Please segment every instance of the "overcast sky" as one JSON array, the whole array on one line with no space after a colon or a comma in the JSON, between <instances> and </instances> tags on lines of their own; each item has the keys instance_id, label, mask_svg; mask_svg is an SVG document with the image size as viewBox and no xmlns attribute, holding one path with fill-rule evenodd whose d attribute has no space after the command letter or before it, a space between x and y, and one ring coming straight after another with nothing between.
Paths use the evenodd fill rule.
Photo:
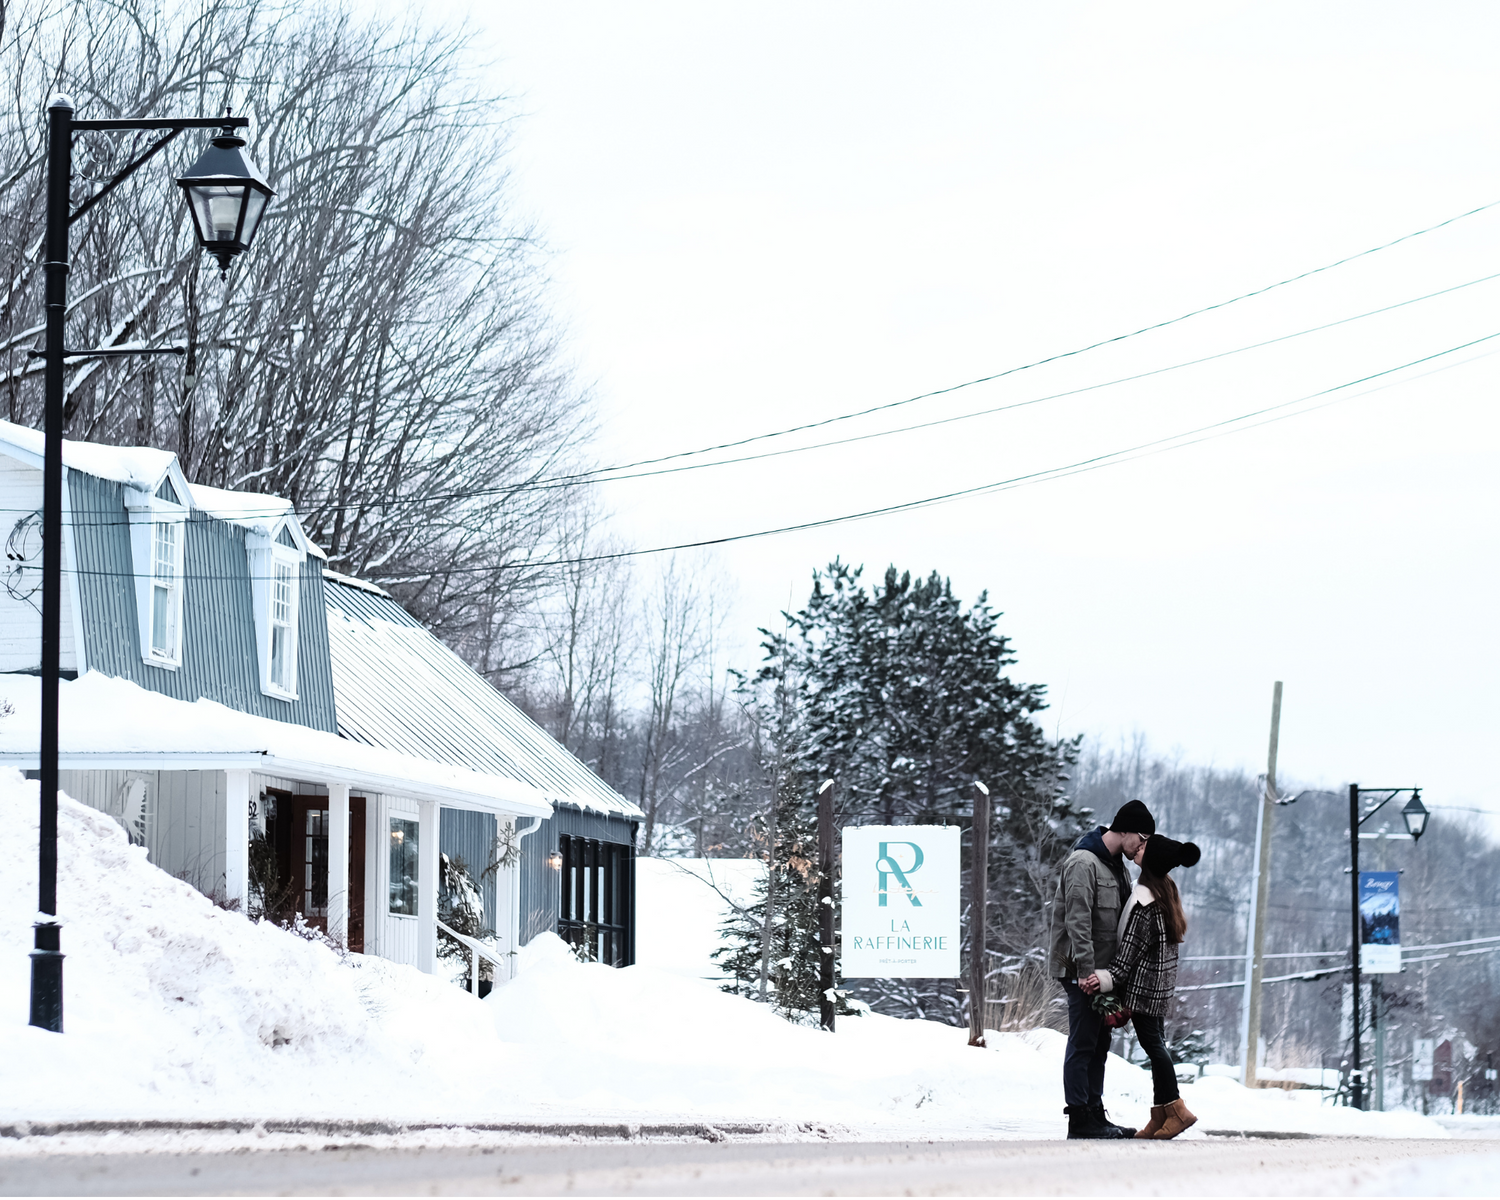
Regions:
<instances>
[{"instance_id":1,"label":"overcast sky","mask_svg":"<svg viewBox=\"0 0 1500 1200\"><path fill-rule=\"evenodd\" d=\"M496 86L519 98L513 162L517 197L547 238L568 349L600 409L599 461L621 463L717 444L903 399L1034 362L1238 296L1500 200L1500 10L1484 4L677 5L489 3L472 12ZM733 585L739 654L753 655L754 628L807 596L811 570L831 559L945 574L966 599L986 589L1019 656L1016 676L1050 688L1049 729L1119 739L1137 731L1190 762L1264 770L1272 681L1285 680L1281 775L1308 784L1424 785L1428 803L1500 808L1491 735L1496 723L1496 339L1271 413L1286 418L1101 469L889 516L724 545L713 560ZM693 541L860 512L1053 469L1294 401L1500 333L1500 278L1498 207L1285 287L1101 349L871 416L742 448L759 453L993 409L1219 354L1461 285L1458 291L1270 346L1069 397L832 448L605 485L616 534L635 547Z\"/></svg>"}]
</instances>

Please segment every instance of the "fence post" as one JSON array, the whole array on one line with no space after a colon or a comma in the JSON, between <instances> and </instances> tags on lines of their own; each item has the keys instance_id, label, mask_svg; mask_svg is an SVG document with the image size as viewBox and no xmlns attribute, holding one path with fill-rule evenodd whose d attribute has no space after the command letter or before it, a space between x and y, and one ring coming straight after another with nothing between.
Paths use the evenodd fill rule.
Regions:
<instances>
[{"instance_id":1,"label":"fence post","mask_svg":"<svg viewBox=\"0 0 1500 1200\"><path fill-rule=\"evenodd\" d=\"M819 1000L820 1022L823 1029L833 1032L835 1027L835 913L833 893L834 859L834 821L833 806L834 780L828 779L819 789L817 800L817 832L819 875L818 896L820 940L820 989Z\"/></svg>"}]
</instances>

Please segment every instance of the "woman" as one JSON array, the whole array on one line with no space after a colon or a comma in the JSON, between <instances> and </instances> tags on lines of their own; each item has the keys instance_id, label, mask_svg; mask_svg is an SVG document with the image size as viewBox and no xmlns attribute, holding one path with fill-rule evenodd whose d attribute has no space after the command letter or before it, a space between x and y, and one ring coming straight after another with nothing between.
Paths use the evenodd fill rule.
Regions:
<instances>
[{"instance_id":1,"label":"woman","mask_svg":"<svg viewBox=\"0 0 1500 1200\"><path fill-rule=\"evenodd\" d=\"M1140 877L1122 911L1119 928L1119 949L1106 970L1098 971L1101 993L1115 992L1121 1004L1132 1012L1139 1042L1151 1061L1155 1100L1148 1125L1134 1135L1138 1138L1168 1139L1178 1135L1197 1121L1180 1098L1175 1069L1164 1040L1164 1022L1174 995L1178 965L1178 947L1186 933L1186 922L1178 890L1168 873L1178 866L1194 866L1202 856L1199 847L1156 834L1144 843L1133 860L1141 867Z\"/></svg>"}]
</instances>

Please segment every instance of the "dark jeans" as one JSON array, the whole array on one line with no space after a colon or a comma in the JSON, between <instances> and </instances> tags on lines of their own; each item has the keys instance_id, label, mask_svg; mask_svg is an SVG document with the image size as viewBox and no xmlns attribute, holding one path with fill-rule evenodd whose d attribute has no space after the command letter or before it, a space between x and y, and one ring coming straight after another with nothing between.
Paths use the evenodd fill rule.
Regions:
<instances>
[{"instance_id":1,"label":"dark jeans","mask_svg":"<svg viewBox=\"0 0 1500 1200\"><path fill-rule=\"evenodd\" d=\"M1136 1012L1132 1018L1138 1041L1150 1060L1154 1087L1154 1105L1159 1106L1168 1104L1178 1099L1180 1094L1174 1065L1166 1048L1164 1034L1164 1017Z\"/></svg>"},{"instance_id":2,"label":"dark jeans","mask_svg":"<svg viewBox=\"0 0 1500 1200\"><path fill-rule=\"evenodd\" d=\"M1063 1068L1065 1103L1068 1107L1085 1107L1101 1104L1106 1062L1111 1042L1111 1031L1092 1007L1092 998L1086 994L1072 980L1063 980L1068 1006L1069 1028Z\"/></svg>"}]
</instances>

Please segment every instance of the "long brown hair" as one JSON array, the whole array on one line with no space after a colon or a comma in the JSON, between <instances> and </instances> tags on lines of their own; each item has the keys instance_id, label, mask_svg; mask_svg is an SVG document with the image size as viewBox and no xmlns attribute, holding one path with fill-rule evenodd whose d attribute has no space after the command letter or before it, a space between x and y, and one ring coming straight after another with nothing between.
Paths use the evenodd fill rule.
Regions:
<instances>
[{"instance_id":1,"label":"long brown hair","mask_svg":"<svg viewBox=\"0 0 1500 1200\"><path fill-rule=\"evenodd\" d=\"M1141 870L1139 882L1148 889L1161 909L1168 939L1174 943L1180 943L1184 940L1187 929L1187 924L1179 893L1175 883L1171 878L1157 876L1143 865Z\"/></svg>"}]
</instances>

